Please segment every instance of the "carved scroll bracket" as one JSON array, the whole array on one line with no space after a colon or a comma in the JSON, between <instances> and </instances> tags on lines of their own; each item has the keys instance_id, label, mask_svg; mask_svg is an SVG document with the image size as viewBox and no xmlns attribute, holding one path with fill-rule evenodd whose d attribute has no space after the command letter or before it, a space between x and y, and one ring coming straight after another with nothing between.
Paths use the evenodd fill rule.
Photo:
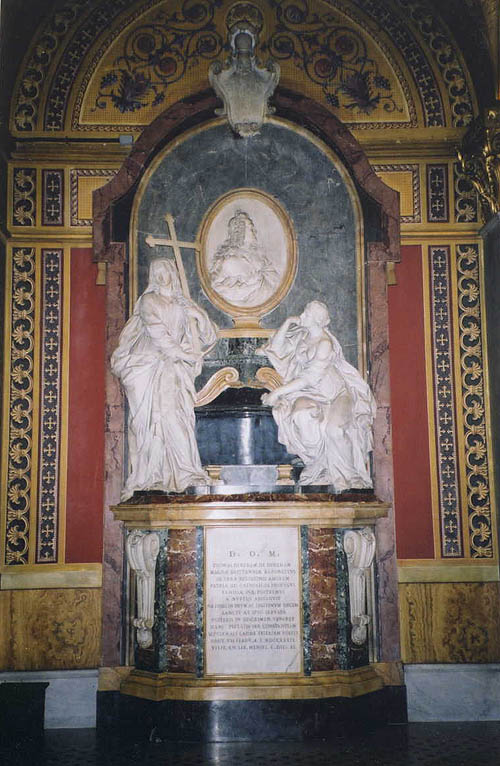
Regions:
<instances>
[{"instance_id":1,"label":"carved scroll bracket","mask_svg":"<svg viewBox=\"0 0 500 766\"><path fill-rule=\"evenodd\" d=\"M486 223L494 215L500 211L500 102L496 102L493 106L486 109L484 114L475 119L463 140L462 145L458 151L458 155L464 173L470 179L478 193L480 199L483 217Z\"/></svg>"},{"instance_id":2,"label":"carved scroll bracket","mask_svg":"<svg viewBox=\"0 0 500 766\"><path fill-rule=\"evenodd\" d=\"M137 631L137 640L140 648L149 648L152 644L152 628L154 624L154 608L155 574L156 561L159 551L159 538L156 533L133 530L128 536L126 546L128 562L136 576L137 592L137 616L133 620L133 624Z\"/></svg>"},{"instance_id":3,"label":"carved scroll bracket","mask_svg":"<svg viewBox=\"0 0 500 766\"><path fill-rule=\"evenodd\" d=\"M344 536L344 548L347 558L349 578L350 614L352 629L351 637L354 644L363 645L367 639L370 617L366 612L366 574L373 562L376 543L374 533L368 526L360 530L348 530Z\"/></svg>"}]
</instances>

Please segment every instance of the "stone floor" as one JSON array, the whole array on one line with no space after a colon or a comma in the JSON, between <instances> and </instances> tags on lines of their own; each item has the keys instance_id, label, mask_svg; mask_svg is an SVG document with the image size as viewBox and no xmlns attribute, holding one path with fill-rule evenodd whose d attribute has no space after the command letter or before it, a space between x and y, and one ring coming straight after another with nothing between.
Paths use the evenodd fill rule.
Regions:
<instances>
[{"instance_id":1,"label":"stone floor","mask_svg":"<svg viewBox=\"0 0 500 766\"><path fill-rule=\"evenodd\" d=\"M327 742L319 741L304 743L232 743L201 745L186 744L146 743L98 740L94 729L46 731L42 742L17 742L8 747L0 748L0 763L12 766L114 766L150 765L161 766L305 766L449 766L475 766L500 763L500 722L412 724L386 727L358 737L356 741L339 739Z\"/></svg>"}]
</instances>

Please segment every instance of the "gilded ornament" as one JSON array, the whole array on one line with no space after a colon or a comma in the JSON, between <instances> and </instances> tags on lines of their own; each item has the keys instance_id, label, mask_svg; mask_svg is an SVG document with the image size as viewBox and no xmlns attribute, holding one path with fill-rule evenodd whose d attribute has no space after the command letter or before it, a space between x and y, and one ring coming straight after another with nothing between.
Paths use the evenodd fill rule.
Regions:
<instances>
[{"instance_id":1,"label":"gilded ornament","mask_svg":"<svg viewBox=\"0 0 500 766\"><path fill-rule=\"evenodd\" d=\"M458 152L458 156L464 173L471 181L478 193L481 205L482 216L485 222L500 211L500 102L497 102L474 121L471 127L465 136Z\"/></svg>"}]
</instances>

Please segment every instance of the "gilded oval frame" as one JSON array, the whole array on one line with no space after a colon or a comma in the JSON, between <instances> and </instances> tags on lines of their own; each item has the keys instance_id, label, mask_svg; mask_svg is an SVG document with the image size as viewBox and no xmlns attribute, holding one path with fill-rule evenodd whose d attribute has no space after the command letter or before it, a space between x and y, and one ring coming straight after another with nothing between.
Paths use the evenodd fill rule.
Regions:
<instances>
[{"instance_id":1,"label":"gilded oval frame","mask_svg":"<svg viewBox=\"0 0 500 766\"><path fill-rule=\"evenodd\" d=\"M279 305L291 289L297 272L298 258L297 240L291 219L281 203L269 194L258 189L246 187L241 187L227 192L216 200L206 212L198 231L197 240L200 244L196 254L197 271L203 290L212 304L232 318L236 328L259 328L261 318ZM212 286L208 269L209 247L209 240L217 221L226 210L236 207L240 208L245 212L245 199L264 205L279 223L282 233L285 262L277 285L271 294L263 301L246 306L231 302Z\"/></svg>"}]
</instances>

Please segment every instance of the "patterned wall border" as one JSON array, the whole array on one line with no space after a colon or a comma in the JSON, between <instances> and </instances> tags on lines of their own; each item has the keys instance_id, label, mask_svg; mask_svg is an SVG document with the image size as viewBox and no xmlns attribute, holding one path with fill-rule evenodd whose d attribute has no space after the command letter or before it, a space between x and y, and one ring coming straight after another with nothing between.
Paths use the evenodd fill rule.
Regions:
<instances>
[{"instance_id":1,"label":"patterned wall border","mask_svg":"<svg viewBox=\"0 0 500 766\"><path fill-rule=\"evenodd\" d=\"M429 223L445 223L449 222L449 201L448 178L448 164L428 164L426 167L427 191L427 219Z\"/></svg>"},{"instance_id":2,"label":"patterned wall border","mask_svg":"<svg viewBox=\"0 0 500 766\"><path fill-rule=\"evenodd\" d=\"M392 173L405 172L411 171L412 175L413 207L413 214L400 216L401 223L421 223L421 204L420 181L419 164L389 164L377 165L372 165L374 172Z\"/></svg>"},{"instance_id":3,"label":"patterned wall border","mask_svg":"<svg viewBox=\"0 0 500 766\"><path fill-rule=\"evenodd\" d=\"M465 174L460 163L458 162L453 164L454 179L455 209L455 222L460 223L474 223L478 222L478 198L477 193L470 178Z\"/></svg>"},{"instance_id":4,"label":"patterned wall border","mask_svg":"<svg viewBox=\"0 0 500 766\"><path fill-rule=\"evenodd\" d=\"M465 473L467 492L470 554L472 558L493 558L494 552L492 522L492 493L490 489L489 454L485 384L483 321L481 302L481 272L480 249L478 244L458 244L456 248L456 259L458 302L458 318L460 339L461 401L463 412L463 425L465 448Z\"/></svg>"},{"instance_id":5,"label":"patterned wall border","mask_svg":"<svg viewBox=\"0 0 500 766\"><path fill-rule=\"evenodd\" d=\"M104 29L108 28L116 17L130 6L130 0L112 0L112 2L105 2L91 13L78 30L65 50L52 80L46 103L44 122L44 129L50 131L63 130L67 104L72 85L82 62L98 36Z\"/></svg>"},{"instance_id":6,"label":"patterned wall border","mask_svg":"<svg viewBox=\"0 0 500 766\"><path fill-rule=\"evenodd\" d=\"M447 91L454 127L464 127L472 121L474 113L472 98L468 88L468 78L456 53L448 31L440 21L436 13L436 4L423 0L396 0L406 17L412 19L429 48L434 54L435 60L441 73L443 83Z\"/></svg>"},{"instance_id":7,"label":"patterned wall border","mask_svg":"<svg viewBox=\"0 0 500 766\"><path fill-rule=\"evenodd\" d=\"M45 26L32 49L33 52L20 73L19 83L17 87L17 101L14 116L14 124L16 129L21 132L31 132L36 130L40 103L41 89L46 80L48 71L61 42L72 24L84 11L88 0L70 0L58 9Z\"/></svg>"},{"instance_id":8,"label":"patterned wall border","mask_svg":"<svg viewBox=\"0 0 500 766\"><path fill-rule=\"evenodd\" d=\"M42 169L42 226L63 226L64 222L64 169Z\"/></svg>"},{"instance_id":9,"label":"patterned wall border","mask_svg":"<svg viewBox=\"0 0 500 766\"><path fill-rule=\"evenodd\" d=\"M413 76L420 95L424 113L424 126L445 126L446 122L442 100L438 85L433 71L412 33L401 18L389 8L384 6L377 0L353 0L353 2L378 24L385 31L404 54L405 60Z\"/></svg>"},{"instance_id":10,"label":"patterned wall border","mask_svg":"<svg viewBox=\"0 0 500 766\"><path fill-rule=\"evenodd\" d=\"M12 202L12 226L32 227L36 225L36 168L23 168L15 167L13 170L13 182L12 189L13 193Z\"/></svg>"},{"instance_id":11,"label":"patterned wall border","mask_svg":"<svg viewBox=\"0 0 500 766\"><path fill-rule=\"evenodd\" d=\"M81 177L104 177L111 178L119 171L114 169L92 168L91 169L83 168L70 170L70 204L71 226L92 226L92 219L79 218L78 212L78 179Z\"/></svg>"},{"instance_id":12,"label":"patterned wall border","mask_svg":"<svg viewBox=\"0 0 500 766\"><path fill-rule=\"evenodd\" d=\"M36 563L57 563L58 553L59 480L60 470L61 389L63 293L63 269L64 251L60 249L42 249L41 265L42 275L41 304L41 389L39 439L39 455Z\"/></svg>"},{"instance_id":13,"label":"patterned wall border","mask_svg":"<svg viewBox=\"0 0 500 766\"><path fill-rule=\"evenodd\" d=\"M431 328L432 338L433 380L436 430L436 441L438 481L440 545L443 558L463 557L462 526L455 412L453 376L453 349L450 274L450 246L429 246Z\"/></svg>"},{"instance_id":14,"label":"patterned wall border","mask_svg":"<svg viewBox=\"0 0 500 766\"><path fill-rule=\"evenodd\" d=\"M32 450L34 437L33 413L34 405L34 382L36 335L35 306L36 288L36 272L35 249L28 247L14 247L9 262L10 272L7 276L7 293L10 297L9 314L6 318L6 349L10 349L10 358L6 366L5 402L9 405L4 418L5 453L4 478L3 482L5 494L2 501L6 510L5 525L5 549L3 563L7 565L23 565L29 563L30 523L30 514L33 490L32 478L34 471Z\"/></svg>"}]
</instances>

